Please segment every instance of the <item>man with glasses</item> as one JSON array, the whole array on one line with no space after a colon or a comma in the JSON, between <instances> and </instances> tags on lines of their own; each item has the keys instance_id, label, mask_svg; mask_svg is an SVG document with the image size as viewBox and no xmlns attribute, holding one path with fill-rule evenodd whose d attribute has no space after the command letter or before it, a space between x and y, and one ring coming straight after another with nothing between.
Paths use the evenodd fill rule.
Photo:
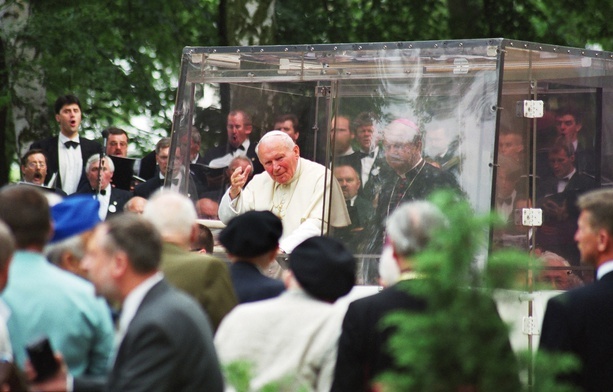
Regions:
<instances>
[{"instance_id":1,"label":"man with glasses","mask_svg":"<svg viewBox=\"0 0 613 392\"><path fill-rule=\"evenodd\" d=\"M415 122L406 118L399 118L387 125L383 132L383 145L387 167L383 172L378 195L374 195L374 203L376 207L375 219L377 223L372 237L372 242L367 248L369 252L379 253L382 247L384 230L383 226L386 219L394 210L404 202L421 199L425 199L436 189L448 189L461 190L455 179L451 174L428 163L422 158L422 134Z\"/></svg>"},{"instance_id":2,"label":"man with glasses","mask_svg":"<svg viewBox=\"0 0 613 392\"><path fill-rule=\"evenodd\" d=\"M108 137L106 147L106 155L124 157L125 159L128 155L128 147L129 139L126 131L122 129L115 127L107 128L108 133Z\"/></svg>"},{"instance_id":3,"label":"man with glasses","mask_svg":"<svg viewBox=\"0 0 613 392\"><path fill-rule=\"evenodd\" d=\"M45 180L47 173L47 160L44 152L40 149L32 149L25 153L21 160L21 164L22 182L39 186L46 187ZM52 188L53 191L60 196L66 196L65 192L58 188Z\"/></svg>"}]
</instances>

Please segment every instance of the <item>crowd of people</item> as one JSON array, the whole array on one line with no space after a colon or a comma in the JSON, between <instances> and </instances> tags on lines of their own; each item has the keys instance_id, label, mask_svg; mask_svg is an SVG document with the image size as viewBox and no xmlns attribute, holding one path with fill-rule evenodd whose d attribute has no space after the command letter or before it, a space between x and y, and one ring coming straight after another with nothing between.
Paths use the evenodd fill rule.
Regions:
<instances>
[{"instance_id":1,"label":"crowd of people","mask_svg":"<svg viewBox=\"0 0 613 392\"><path fill-rule=\"evenodd\" d=\"M82 108L76 96L60 96L54 105L60 134L34 143L21 160L22 183L0 188L0 300L6 311L0 313L0 355L15 365L14 374L25 374L19 389L49 391L228 391L232 366L241 363L248 365L250 391L271 386L312 391L369 391L384 387L380 378L386 371L400 371L386 347L394 330L381 327L381 320L394 311L427 312L429 299L410 292L415 279L425 278L412 273L421 253L448 229L444 212L425 199L435 189L450 189L463 196L458 180L461 162L456 139L439 134L443 123L433 122L427 139L417 122L398 117L376 131L374 114L336 115L329 124L333 159L322 164L301 156L299 120L293 115L277 116L273 129L254 141L251 116L243 110L232 110L227 117L227 143L201 152L201 135L193 128L187 149L175 147L170 138L160 138L154 151L141 159L139 175L126 181L113 177L120 167L134 170L128 157L129 135L115 126L105 132L104 146L79 135ZM561 290L581 287L551 301L543 325L542 350L572 352L588 367L567 377L587 390L605 390L613 386L603 348L613 346L606 338L592 336L588 331L607 327L606 297L613 245L613 195L609 189L579 196L577 241L579 258L598 270L598 282L588 285L573 273L566 258L546 250L539 257L554 270L542 274L539 281ZM517 134L501 133L497 194L519 199L523 191L517 188L523 143ZM366 253L380 257L375 275L383 291L363 298L354 289L360 266L354 254ZM28 345L47 337L59 365L48 378L37 377L42 370L28 355ZM560 148L547 150L552 171L574 176L574 153L559 142ZM515 366L509 366L509 382L502 390L517 390L520 381ZM222 220L224 228L214 235L207 226L208 219ZM212 254L215 242L224 250L226 262ZM511 214L511 208L498 207L499 213ZM561 185L550 185L554 194ZM570 315L582 313L581 321Z\"/></svg>"}]
</instances>

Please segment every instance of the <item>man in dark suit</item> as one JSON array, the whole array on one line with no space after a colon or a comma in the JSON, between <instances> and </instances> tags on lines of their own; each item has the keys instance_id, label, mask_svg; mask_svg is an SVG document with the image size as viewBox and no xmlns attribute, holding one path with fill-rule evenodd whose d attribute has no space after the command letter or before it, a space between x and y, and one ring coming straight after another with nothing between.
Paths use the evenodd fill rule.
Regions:
<instances>
[{"instance_id":1,"label":"man in dark suit","mask_svg":"<svg viewBox=\"0 0 613 392\"><path fill-rule=\"evenodd\" d=\"M144 208L143 216L152 223L161 234L163 242L162 255L160 268L169 282L194 298L198 302L209 317L214 332L223 318L237 303L236 297L228 269L224 262L210 255L202 254L198 252L190 252L192 240L198 235L197 215L194 205L186 196L170 191L162 191L153 195Z\"/></svg>"},{"instance_id":2,"label":"man in dark suit","mask_svg":"<svg viewBox=\"0 0 613 392\"><path fill-rule=\"evenodd\" d=\"M155 158L159 169L158 174L143 183L136 186L134 190L134 196L139 196L147 199L156 191L164 186L166 181L166 177L170 156L171 139L166 137L159 140L155 149ZM177 149L173 166L170 188L179 190L184 188L184 184L185 178L188 178L187 191L187 196L195 203L199 198L204 189L199 189L190 171L184 169L182 165L182 159L180 155L180 149Z\"/></svg>"},{"instance_id":3,"label":"man in dark suit","mask_svg":"<svg viewBox=\"0 0 613 392\"><path fill-rule=\"evenodd\" d=\"M114 215L123 212L124 204L132 197L132 193L128 191L114 187L110 184L115 170L113 160L107 157L102 158L102 169L100 166L100 154L95 154L90 157L86 164L86 172L88 183L79 188L76 193L79 194L90 194L100 202L99 216L102 221Z\"/></svg>"},{"instance_id":4,"label":"man in dark suit","mask_svg":"<svg viewBox=\"0 0 613 392\"><path fill-rule=\"evenodd\" d=\"M353 252L357 251L358 245L362 243L364 239L365 227L370 226L373 215L373 209L372 202L362 197L359 193L361 186L360 176L353 166L345 164L334 167L334 175L342 190L351 222L349 226L335 229L335 236L341 240Z\"/></svg>"},{"instance_id":5,"label":"man in dark suit","mask_svg":"<svg viewBox=\"0 0 613 392\"><path fill-rule=\"evenodd\" d=\"M335 392L344 391L350 392L371 391L376 377L387 371L400 371L387 349L390 337L397 331L393 326L384 326L381 322L390 313L401 310L420 312L426 311L428 300L410 292L410 288L419 285L415 271L415 265L417 258L437 235L445 235L446 219L440 210L431 203L424 201L414 201L401 205L387 220L387 236L391 250L390 257L381 257L379 268L380 274L390 286L379 293L350 303L343 322L333 383L331 391ZM519 387L517 374L506 386L502 379L500 391L516 391ZM500 353L501 366L515 360L509 344L507 350ZM484 344L491 344L494 340L488 341L485 336ZM404 335L405 339L418 338Z\"/></svg>"},{"instance_id":6,"label":"man in dark suit","mask_svg":"<svg viewBox=\"0 0 613 392\"><path fill-rule=\"evenodd\" d=\"M330 127L331 142L334 147L334 153L333 157L335 161L335 165L350 165L355 169L357 173L361 173L361 160L363 156L360 152L354 150L352 144L355 136L355 132L351 127L351 122L349 117L345 115L339 115L332 119Z\"/></svg>"},{"instance_id":7,"label":"man in dark suit","mask_svg":"<svg viewBox=\"0 0 613 392\"><path fill-rule=\"evenodd\" d=\"M101 145L97 142L79 136L79 129L82 117L81 105L79 99L73 95L66 95L58 98L55 103L55 118L60 128L60 134L32 143L30 149L42 149L47 158L47 175L44 182L49 186L54 186L49 182L55 175L55 184L68 194L75 193L79 186L86 182L84 171L84 164L90 156L101 151Z\"/></svg>"},{"instance_id":8,"label":"man in dark suit","mask_svg":"<svg viewBox=\"0 0 613 392\"><path fill-rule=\"evenodd\" d=\"M263 167L260 162L255 151L255 147L257 143L251 141L249 137L253 129L251 116L243 110L234 110L229 113L227 119L227 133L228 139L227 144L211 148L204 154L204 164L212 168L223 168L227 167L232 159L238 155L246 156L251 160L254 167L254 175L263 172Z\"/></svg>"},{"instance_id":9,"label":"man in dark suit","mask_svg":"<svg viewBox=\"0 0 613 392\"><path fill-rule=\"evenodd\" d=\"M580 252L581 262L594 267L596 271L596 281L592 284L572 290L549 300L543 321L539 349L548 352L561 352L573 354L581 361L581 368L575 372L566 375L571 382L586 392L597 391L613 391L613 358L610 354L613 349L613 335L610 330L613 323L613 255L613 188L590 191L579 197L578 204L581 211L578 221L578 229L574 237Z\"/></svg>"},{"instance_id":10,"label":"man in dark suit","mask_svg":"<svg viewBox=\"0 0 613 392\"><path fill-rule=\"evenodd\" d=\"M575 191L584 192L595 188L597 184L594 178L577 170L576 167L576 157L572 145L566 143L563 139L559 139L549 150L548 155L548 160L553 176L544 178L537 186L537 199L566 191Z\"/></svg>"},{"instance_id":11,"label":"man in dark suit","mask_svg":"<svg viewBox=\"0 0 613 392\"><path fill-rule=\"evenodd\" d=\"M367 195L373 198L373 204L376 205L373 223L369 228L370 232L368 237L372 243L365 244L365 253L374 254L379 254L383 246L384 228L385 220L395 209L403 203L408 201L424 199L437 189L451 189L460 192L460 188L454 176L448 172L429 164L422 156L422 134L416 123L406 118L400 118L393 121L383 129L383 147L385 155L385 167L380 170L380 179L372 180L379 193ZM369 189L371 184L369 179Z\"/></svg>"},{"instance_id":12,"label":"man in dark suit","mask_svg":"<svg viewBox=\"0 0 613 392\"><path fill-rule=\"evenodd\" d=\"M225 248L231 263L230 270L232 281L240 303L252 302L275 297L286 289L281 280L274 279L264 275L261 271L265 271L274 261L279 249L279 241L283 229L281 220L269 211L248 211L232 219L219 235L219 241Z\"/></svg>"},{"instance_id":13,"label":"man in dark suit","mask_svg":"<svg viewBox=\"0 0 613 392\"><path fill-rule=\"evenodd\" d=\"M596 173L595 152L593 138L593 134L583 128L582 113L574 107L570 106L566 106L558 109L555 114L556 128L559 137L563 138L571 147L575 157L575 165L579 171L593 175Z\"/></svg>"},{"instance_id":14,"label":"man in dark suit","mask_svg":"<svg viewBox=\"0 0 613 392\"><path fill-rule=\"evenodd\" d=\"M117 332L118 345L113 366L105 379L74 377L74 391L121 391L130 390L153 391L223 391L223 381L212 339L211 328L205 315L195 301L169 284L159 270L162 250L161 237L152 224L135 214L124 214L98 226L88 244L83 266L99 294L112 301L117 301L123 304ZM37 390L65 391L68 382L63 365L60 371L51 379L33 387Z\"/></svg>"},{"instance_id":15,"label":"man in dark suit","mask_svg":"<svg viewBox=\"0 0 613 392\"><path fill-rule=\"evenodd\" d=\"M573 237L577 228L577 220L580 214L576 206L576 201L579 195L597 187L597 183L592 177L577 170L575 164L575 155L570 144L566 143L563 139L559 139L550 149L548 153L549 165L553 175L543 179L537 183L537 206L543 210L543 225L536 233L536 242L539 247L545 250L549 250L560 255L566 259L573 265L579 265L579 253L573 241Z\"/></svg>"}]
</instances>

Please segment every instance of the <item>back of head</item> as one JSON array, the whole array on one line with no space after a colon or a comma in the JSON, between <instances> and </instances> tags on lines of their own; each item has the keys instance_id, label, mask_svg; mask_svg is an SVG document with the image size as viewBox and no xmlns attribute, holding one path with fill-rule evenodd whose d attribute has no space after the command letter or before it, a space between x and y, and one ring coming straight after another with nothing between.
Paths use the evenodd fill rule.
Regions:
<instances>
[{"instance_id":1,"label":"back of head","mask_svg":"<svg viewBox=\"0 0 613 392\"><path fill-rule=\"evenodd\" d=\"M442 229L447 226L447 219L437 206L427 201L413 201L400 205L388 218L386 224L386 232L398 256L409 257L421 252L426 248L437 233Z\"/></svg>"},{"instance_id":2,"label":"back of head","mask_svg":"<svg viewBox=\"0 0 613 392\"><path fill-rule=\"evenodd\" d=\"M605 188L588 192L580 196L577 203L578 207L582 210L590 213L589 218L590 223L593 227L605 229L609 234L613 234L613 188Z\"/></svg>"},{"instance_id":3,"label":"back of head","mask_svg":"<svg viewBox=\"0 0 613 392\"><path fill-rule=\"evenodd\" d=\"M192 243L192 250L199 250L204 249L208 255L214 252L214 239L213 235L211 231L205 224L198 222L197 228L198 229L196 237Z\"/></svg>"},{"instance_id":4,"label":"back of head","mask_svg":"<svg viewBox=\"0 0 613 392\"><path fill-rule=\"evenodd\" d=\"M18 248L22 249L33 246L41 249L48 240L51 229L51 221L49 205L47 199L42 192L33 187L23 186L6 186L0 190L0 217L8 226L14 235Z\"/></svg>"},{"instance_id":5,"label":"back of head","mask_svg":"<svg viewBox=\"0 0 613 392\"><path fill-rule=\"evenodd\" d=\"M12 257L15 250L15 240L8 226L4 222L0 221L0 270L4 268Z\"/></svg>"},{"instance_id":6,"label":"back of head","mask_svg":"<svg viewBox=\"0 0 613 392\"><path fill-rule=\"evenodd\" d=\"M143 212L143 216L154 225L164 239L173 238L178 239L183 244L189 244L192 228L197 219L197 214L193 203L188 197L173 191L163 190L159 190L148 200Z\"/></svg>"},{"instance_id":7,"label":"back of head","mask_svg":"<svg viewBox=\"0 0 613 392\"><path fill-rule=\"evenodd\" d=\"M162 244L160 235L151 222L136 214L119 214L104 222L100 227L101 230L105 230L105 236L101 246L108 254L114 254L117 252L125 252L134 271L139 274L145 275L157 271L161 258Z\"/></svg>"},{"instance_id":8,"label":"back of head","mask_svg":"<svg viewBox=\"0 0 613 392\"><path fill-rule=\"evenodd\" d=\"M277 249L279 240L282 234L283 229L281 220L270 211L248 211L232 219L219 235L219 241L226 249L228 253L238 257L249 258L257 257L273 250Z\"/></svg>"},{"instance_id":9,"label":"back of head","mask_svg":"<svg viewBox=\"0 0 613 392\"><path fill-rule=\"evenodd\" d=\"M298 282L307 293L320 300L333 303L339 298L349 293L355 283L356 271L356 262L352 254L346 249L342 243L332 238L331 237L312 237L304 241L293 250L289 258L289 268Z\"/></svg>"}]
</instances>

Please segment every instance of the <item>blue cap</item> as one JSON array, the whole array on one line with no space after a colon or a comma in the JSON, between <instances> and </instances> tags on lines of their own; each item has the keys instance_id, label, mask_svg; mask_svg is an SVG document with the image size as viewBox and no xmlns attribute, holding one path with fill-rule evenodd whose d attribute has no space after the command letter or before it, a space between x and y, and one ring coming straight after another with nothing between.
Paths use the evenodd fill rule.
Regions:
<instances>
[{"instance_id":1,"label":"blue cap","mask_svg":"<svg viewBox=\"0 0 613 392\"><path fill-rule=\"evenodd\" d=\"M75 195L65 198L60 202L51 207L51 214L54 224L54 234L50 242L53 243L84 232L93 228L101 221L99 217L99 201L92 198L92 195Z\"/></svg>"}]
</instances>

